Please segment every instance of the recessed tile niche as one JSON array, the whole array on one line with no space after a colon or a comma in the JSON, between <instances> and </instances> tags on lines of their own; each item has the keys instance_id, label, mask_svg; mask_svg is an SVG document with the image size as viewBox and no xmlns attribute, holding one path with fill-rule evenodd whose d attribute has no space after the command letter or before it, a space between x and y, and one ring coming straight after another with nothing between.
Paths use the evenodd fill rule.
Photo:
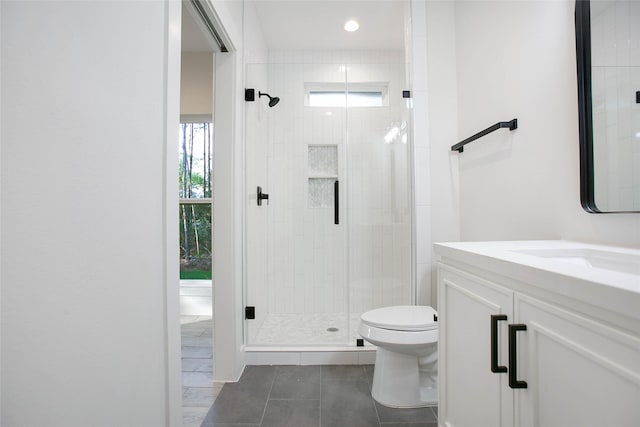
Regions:
<instances>
[{"instance_id":1,"label":"recessed tile niche","mask_svg":"<svg viewBox=\"0 0 640 427\"><path fill-rule=\"evenodd\" d=\"M338 177L338 162L337 145L308 145L308 206L312 208L325 208L333 206L334 200L334 184Z\"/></svg>"}]
</instances>

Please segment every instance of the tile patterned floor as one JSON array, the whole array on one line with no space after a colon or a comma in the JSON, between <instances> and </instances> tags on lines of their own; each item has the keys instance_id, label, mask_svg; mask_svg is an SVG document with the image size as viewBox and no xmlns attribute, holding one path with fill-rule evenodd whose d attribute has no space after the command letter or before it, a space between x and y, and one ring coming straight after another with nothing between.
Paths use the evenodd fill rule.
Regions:
<instances>
[{"instance_id":1,"label":"tile patterned floor","mask_svg":"<svg viewBox=\"0 0 640 427\"><path fill-rule=\"evenodd\" d=\"M181 316L182 360L182 382L183 400L182 404L183 414L183 427L199 427L222 387L214 387L213 381L212 356L212 320L210 316Z\"/></svg>"},{"instance_id":2,"label":"tile patterned floor","mask_svg":"<svg viewBox=\"0 0 640 427\"><path fill-rule=\"evenodd\" d=\"M374 367L370 365L361 366L334 365L330 366L247 366L239 382L225 384L202 423L202 427L231 427L235 426L256 427L437 427L437 408L399 409L387 408L375 402L370 393Z\"/></svg>"},{"instance_id":3,"label":"tile patterned floor","mask_svg":"<svg viewBox=\"0 0 640 427\"><path fill-rule=\"evenodd\" d=\"M361 338L357 331L360 320L360 314L330 313L298 314L269 314L256 332L250 331L250 345L272 345L293 346L318 345L355 346L357 339Z\"/></svg>"}]
</instances>

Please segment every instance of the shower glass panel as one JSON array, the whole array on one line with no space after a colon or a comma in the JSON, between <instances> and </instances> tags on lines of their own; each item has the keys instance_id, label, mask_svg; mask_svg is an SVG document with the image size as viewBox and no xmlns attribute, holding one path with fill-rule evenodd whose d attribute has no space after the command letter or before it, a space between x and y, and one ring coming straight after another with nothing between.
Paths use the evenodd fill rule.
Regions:
<instances>
[{"instance_id":1,"label":"shower glass panel","mask_svg":"<svg viewBox=\"0 0 640 427\"><path fill-rule=\"evenodd\" d=\"M304 346L356 346L358 318L363 311L382 306L412 303L411 254L411 203L409 110L401 92L405 87L405 65L373 64L250 64L247 68L247 87L279 97L281 102L270 108L265 97L246 103L246 201L245 306L255 308L255 318L244 321L246 345L287 347ZM257 186L270 197L258 205Z\"/></svg>"},{"instance_id":2,"label":"shower glass panel","mask_svg":"<svg viewBox=\"0 0 640 427\"><path fill-rule=\"evenodd\" d=\"M347 88L349 96L361 98L363 88L368 88L369 92L381 92L381 107L348 108L346 132L347 184L349 197L347 206L348 252L349 311L352 323L356 328L361 314L371 309L391 305L407 305L413 303L412 268L412 186L410 152L410 112L407 99L403 98L403 90L407 88L405 81L405 66L388 64L349 64L347 68ZM347 105L354 105L357 101L348 100Z\"/></svg>"}]
</instances>

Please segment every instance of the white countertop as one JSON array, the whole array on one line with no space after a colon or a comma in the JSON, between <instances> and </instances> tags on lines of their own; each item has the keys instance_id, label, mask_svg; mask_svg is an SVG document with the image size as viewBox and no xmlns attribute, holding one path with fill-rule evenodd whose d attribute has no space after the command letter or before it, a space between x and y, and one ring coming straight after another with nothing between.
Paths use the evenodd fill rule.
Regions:
<instances>
[{"instance_id":1,"label":"white countertop","mask_svg":"<svg viewBox=\"0 0 640 427\"><path fill-rule=\"evenodd\" d=\"M450 260L477 267L483 270L531 284L547 291L602 307L637 320L640 320L640 249L634 249L567 241L489 241L485 242L456 242L435 244L435 252L441 261Z\"/></svg>"}]
</instances>

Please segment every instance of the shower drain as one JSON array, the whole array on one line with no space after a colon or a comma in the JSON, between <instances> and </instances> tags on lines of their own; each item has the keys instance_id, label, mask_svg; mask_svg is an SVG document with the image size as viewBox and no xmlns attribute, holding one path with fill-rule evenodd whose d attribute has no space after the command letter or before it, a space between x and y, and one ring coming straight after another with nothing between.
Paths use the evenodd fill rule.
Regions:
<instances>
[{"instance_id":1,"label":"shower drain","mask_svg":"<svg viewBox=\"0 0 640 427\"><path fill-rule=\"evenodd\" d=\"M334 327L330 327L326 329L329 332L338 332L339 330L338 328Z\"/></svg>"}]
</instances>

